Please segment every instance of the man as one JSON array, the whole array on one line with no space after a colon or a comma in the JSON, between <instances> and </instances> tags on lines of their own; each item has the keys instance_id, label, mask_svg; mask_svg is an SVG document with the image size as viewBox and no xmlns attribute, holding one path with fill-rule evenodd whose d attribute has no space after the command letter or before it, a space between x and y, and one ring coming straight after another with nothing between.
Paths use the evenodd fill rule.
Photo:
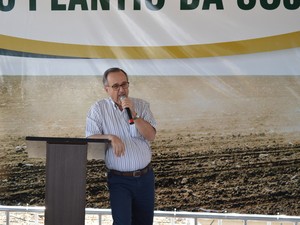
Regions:
<instances>
[{"instance_id":1,"label":"man","mask_svg":"<svg viewBox=\"0 0 300 225\"><path fill-rule=\"evenodd\" d=\"M110 68L103 74L103 84L109 98L98 101L92 106L87 115L86 136L90 138L101 138L110 140L111 143L105 157L105 162L108 169L108 184L110 195L110 201L114 225L153 225L154 203L154 173L151 166L151 155L150 141L155 140L156 131L155 127L156 123L154 118L150 109L149 103L141 99L129 97L129 86L128 77L125 71L119 68ZM134 124L129 124L129 114L131 114Z\"/></svg>"}]
</instances>

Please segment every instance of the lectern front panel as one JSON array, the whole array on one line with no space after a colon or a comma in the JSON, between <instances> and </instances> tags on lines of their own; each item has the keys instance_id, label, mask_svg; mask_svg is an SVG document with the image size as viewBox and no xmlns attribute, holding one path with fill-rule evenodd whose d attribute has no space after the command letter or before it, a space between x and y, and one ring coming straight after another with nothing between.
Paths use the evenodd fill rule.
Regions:
<instances>
[{"instance_id":1,"label":"lectern front panel","mask_svg":"<svg viewBox=\"0 0 300 225\"><path fill-rule=\"evenodd\" d=\"M86 201L85 197L86 187L86 175L87 153L87 144L59 144L47 143L46 161L47 165L46 170L46 197L45 201L46 205L45 216L45 225L84 225L85 217L85 209Z\"/></svg>"}]
</instances>

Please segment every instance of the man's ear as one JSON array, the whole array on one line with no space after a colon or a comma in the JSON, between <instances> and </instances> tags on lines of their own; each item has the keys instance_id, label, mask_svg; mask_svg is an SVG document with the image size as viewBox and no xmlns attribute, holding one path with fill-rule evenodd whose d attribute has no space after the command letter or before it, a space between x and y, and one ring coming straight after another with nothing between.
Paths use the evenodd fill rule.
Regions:
<instances>
[{"instance_id":1,"label":"man's ear","mask_svg":"<svg viewBox=\"0 0 300 225\"><path fill-rule=\"evenodd\" d=\"M108 87L106 86L105 85L104 89L108 94Z\"/></svg>"}]
</instances>

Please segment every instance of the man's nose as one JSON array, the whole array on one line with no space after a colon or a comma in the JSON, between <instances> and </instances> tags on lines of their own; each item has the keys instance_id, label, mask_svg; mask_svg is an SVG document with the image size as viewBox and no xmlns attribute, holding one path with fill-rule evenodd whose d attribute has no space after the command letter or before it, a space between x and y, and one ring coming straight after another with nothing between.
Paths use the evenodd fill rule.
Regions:
<instances>
[{"instance_id":1,"label":"man's nose","mask_svg":"<svg viewBox=\"0 0 300 225\"><path fill-rule=\"evenodd\" d=\"M119 91L120 91L122 87L122 91L125 92L125 88L123 86L119 86Z\"/></svg>"}]
</instances>

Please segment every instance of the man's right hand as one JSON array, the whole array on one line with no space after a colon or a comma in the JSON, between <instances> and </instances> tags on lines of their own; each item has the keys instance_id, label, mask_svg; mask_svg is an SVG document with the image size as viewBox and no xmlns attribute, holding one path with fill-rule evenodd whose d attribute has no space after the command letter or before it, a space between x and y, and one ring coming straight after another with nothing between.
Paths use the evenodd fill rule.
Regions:
<instances>
[{"instance_id":1,"label":"man's right hand","mask_svg":"<svg viewBox=\"0 0 300 225\"><path fill-rule=\"evenodd\" d=\"M124 156L125 152L125 146L122 140L118 137L114 135L109 135L109 139L111 142L114 153L117 157L119 157Z\"/></svg>"},{"instance_id":2,"label":"man's right hand","mask_svg":"<svg viewBox=\"0 0 300 225\"><path fill-rule=\"evenodd\" d=\"M90 136L87 138L92 138L107 139L111 141L111 144L115 155L118 157L124 156L125 152L125 146L122 140L118 137L114 135L106 135L97 134Z\"/></svg>"}]
</instances>

